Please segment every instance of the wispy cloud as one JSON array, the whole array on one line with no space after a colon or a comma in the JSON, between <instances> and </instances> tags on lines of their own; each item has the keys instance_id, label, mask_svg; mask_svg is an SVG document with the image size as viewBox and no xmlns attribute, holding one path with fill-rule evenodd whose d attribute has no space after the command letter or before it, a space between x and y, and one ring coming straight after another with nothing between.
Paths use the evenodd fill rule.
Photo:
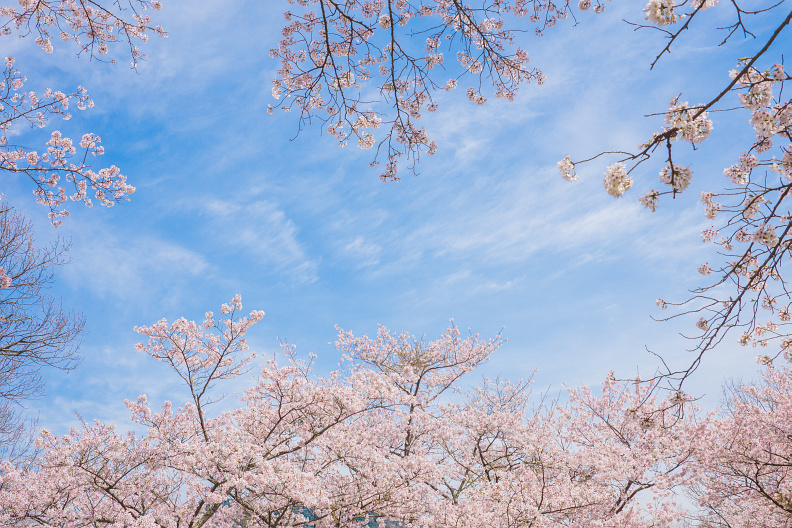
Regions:
<instances>
[{"instance_id":1,"label":"wispy cloud","mask_svg":"<svg viewBox=\"0 0 792 528\"><path fill-rule=\"evenodd\" d=\"M361 268L375 266L380 262L379 256L382 251L382 247L377 244L366 241L363 236L357 236L344 247L344 252L347 257L358 261L358 267Z\"/></svg>"},{"instance_id":2,"label":"wispy cloud","mask_svg":"<svg viewBox=\"0 0 792 528\"><path fill-rule=\"evenodd\" d=\"M203 229L208 232L214 242L224 247L226 252L250 254L259 265L288 277L297 284L309 284L317 281L319 261L309 257L299 238L299 228L274 201L263 199L253 201L249 203L212 199L186 205L187 209L202 210L205 221Z\"/></svg>"},{"instance_id":3,"label":"wispy cloud","mask_svg":"<svg viewBox=\"0 0 792 528\"><path fill-rule=\"evenodd\" d=\"M179 243L162 238L152 233L143 235L128 231L113 230L97 221L90 221L90 228L74 228L75 235L73 249L69 255L72 262L61 270L62 275L72 288L90 291L101 300L108 297L126 301L140 301L161 296L166 297L180 286L186 278L212 274L212 267L203 255Z\"/></svg>"}]
</instances>

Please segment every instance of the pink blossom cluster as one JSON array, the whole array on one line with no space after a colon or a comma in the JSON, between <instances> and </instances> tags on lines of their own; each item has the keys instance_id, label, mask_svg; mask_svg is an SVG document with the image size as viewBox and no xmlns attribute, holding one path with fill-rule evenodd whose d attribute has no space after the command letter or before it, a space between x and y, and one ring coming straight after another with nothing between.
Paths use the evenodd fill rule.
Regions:
<instances>
[{"instance_id":1,"label":"pink blossom cluster","mask_svg":"<svg viewBox=\"0 0 792 528\"><path fill-rule=\"evenodd\" d=\"M120 41L128 45L134 64L145 57L134 43L135 41L146 42L150 32L159 36L166 36L165 31L159 26L152 25L150 17L142 13L149 8L155 10L161 9L160 0L133 0L121 1L106 5L102 5L75 0L19 0L19 7L0 6L0 35L9 35L16 33L22 36L27 36L33 31L37 32L36 44L49 54L53 51L53 39L75 42L82 52L89 54L93 57L107 55L110 46Z\"/></svg>"},{"instance_id":2,"label":"pink blossom cluster","mask_svg":"<svg viewBox=\"0 0 792 528\"><path fill-rule=\"evenodd\" d=\"M713 127L712 121L708 117L708 113L701 107L690 107L687 102L679 103L677 97L671 100L669 109L665 115L665 121L668 126L663 129L662 133L671 132L670 136L672 140L676 140L680 139L692 143L699 143L707 139Z\"/></svg>"},{"instance_id":3,"label":"pink blossom cluster","mask_svg":"<svg viewBox=\"0 0 792 528\"><path fill-rule=\"evenodd\" d=\"M164 319L151 326L135 327L136 332L149 337L148 344L137 344L136 349L146 353L157 360L166 362L185 379L200 380L226 379L240 375L254 357L255 353L240 361L235 361L234 355L249 349L244 337L250 327L261 320L265 313L261 311L253 311L247 317L233 318L237 311L242 309L241 298L238 294L227 304L222 305L221 314L229 317L216 321L212 312L206 312L204 321L200 324L181 318L170 324Z\"/></svg>"},{"instance_id":4,"label":"pink blossom cluster","mask_svg":"<svg viewBox=\"0 0 792 528\"><path fill-rule=\"evenodd\" d=\"M657 208L660 195L660 191L653 190L648 193L644 195L639 198L639 202L645 207L649 209L653 212L655 212Z\"/></svg>"},{"instance_id":5,"label":"pink blossom cluster","mask_svg":"<svg viewBox=\"0 0 792 528\"><path fill-rule=\"evenodd\" d=\"M80 111L94 106L85 88L79 87L75 93L66 94L48 89L41 95L23 89L27 79L14 66L14 59L7 56L0 85L0 108L4 112L0 126L0 170L24 174L33 182L36 201L49 209L52 222L56 227L69 212L62 207L67 200L80 201L90 208L94 199L101 205L111 207L119 200L128 199L135 189L115 165L95 171L90 168L89 159L104 154L101 138L91 133L84 134L79 143L79 152L71 139L62 135L60 131L53 131L46 143L46 151L42 152L12 143L10 138L16 136L11 132L24 123L43 129L53 117L58 116L66 120L70 119L69 106L74 102Z\"/></svg>"},{"instance_id":6,"label":"pink blossom cluster","mask_svg":"<svg viewBox=\"0 0 792 528\"><path fill-rule=\"evenodd\" d=\"M69 200L80 201L90 208L95 201L108 208L121 200L127 200L135 190L116 166L92 170L88 159L105 154L100 137L89 132L83 135L77 148L71 138L65 137L57 130L52 132L43 151L15 143L10 138L18 138L23 124L43 129L55 115L67 120L72 117L69 108L72 103L81 111L94 106L83 86L69 94L47 88L42 93L24 89L27 79L15 66L13 57L5 57L0 89L0 170L27 175L33 184L36 201L48 208L52 224L58 226L69 213L63 206ZM105 5L74 0L19 0L19 7L0 6L0 38L15 34L22 38L36 32L36 43L48 53L53 52L53 39L76 42L80 53L88 53L93 58L104 58L112 44L119 42L127 44L134 65L144 57L135 42L146 42L149 35L167 36L161 27L152 25L149 17L143 13L146 9L160 10L160 0L132 0Z\"/></svg>"},{"instance_id":7,"label":"pink blossom cluster","mask_svg":"<svg viewBox=\"0 0 792 528\"><path fill-rule=\"evenodd\" d=\"M645 19L650 22L661 26L669 24L673 24L685 17L674 10L676 6L674 0L650 0L644 11L646 15Z\"/></svg>"},{"instance_id":8,"label":"pink blossom cluster","mask_svg":"<svg viewBox=\"0 0 792 528\"><path fill-rule=\"evenodd\" d=\"M607 192L612 196L618 198L622 196L625 192L631 188L633 181L628 175L625 164L620 162L618 162L609 166L603 180L604 186Z\"/></svg>"},{"instance_id":9,"label":"pink blossom cluster","mask_svg":"<svg viewBox=\"0 0 792 528\"><path fill-rule=\"evenodd\" d=\"M681 192L688 188L689 185L692 178L692 171L688 168L677 165L669 165L660 170L659 177L661 182L673 188L674 192Z\"/></svg>"},{"instance_id":10,"label":"pink blossom cluster","mask_svg":"<svg viewBox=\"0 0 792 528\"><path fill-rule=\"evenodd\" d=\"M575 171L575 165L567 154L561 161L557 162L557 166L560 171L563 178L568 181L572 182L577 181L578 177Z\"/></svg>"},{"instance_id":11,"label":"pink blossom cluster","mask_svg":"<svg viewBox=\"0 0 792 528\"><path fill-rule=\"evenodd\" d=\"M704 514L701 523L723 523L729 526L754 526L764 528L787 526L790 521L790 501L792 490L789 485L790 457L789 425L792 421L792 372L787 368L771 368L764 370L762 383L741 387L726 403L726 409L721 417L711 418L699 441L695 470L701 474L697 498Z\"/></svg>"},{"instance_id":12,"label":"pink blossom cluster","mask_svg":"<svg viewBox=\"0 0 792 528\"><path fill-rule=\"evenodd\" d=\"M677 4L672 0L649 0L647 6L644 10L646 20L659 26L674 24L686 18L685 13L680 13L675 9L682 6ZM715 6L719 0L693 0L692 6L696 12L705 10Z\"/></svg>"},{"instance_id":13,"label":"pink blossom cluster","mask_svg":"<svg viewBox=\"0 0 792 528\"><path fill-rule=\"evenodd\" d=\"M727 278L738 287L738 293L728 300L716 299L707 304L709 327L716 329L728 321L734 321L739 309L746 304L747 291L755 298L754 317L739 325L744 328L738 340L741 344L766 347L773 342L781 344L779 354L786 354L789 332L786 328L788 319L785 315L789 300L781 275L781 266L790 256L790 215L784 199L788 197L792 175L790 171L790 136L792 112L789 100L781 98L784 83L790 79L779 63L762 72L742 59L739 65L741 70L733 70L729 75L739 88L738 98L742 107L751 114L748 120L755 132L755 141L739 158L736 163L724 169L724 175L737 189L720 193L702 195L710 219L727 212L727 235L718 240L712 239L728 258L721 268L713 270L720 284ZM731 200L733 205L728 206L715 202L718 195ZM758 320L760 310L766 311L771 318L764 322ZM777 174L778 181L768 180L767 174ZM777 155L769 155L774 147L778 149Z\"/></svg>"}]
</instances>

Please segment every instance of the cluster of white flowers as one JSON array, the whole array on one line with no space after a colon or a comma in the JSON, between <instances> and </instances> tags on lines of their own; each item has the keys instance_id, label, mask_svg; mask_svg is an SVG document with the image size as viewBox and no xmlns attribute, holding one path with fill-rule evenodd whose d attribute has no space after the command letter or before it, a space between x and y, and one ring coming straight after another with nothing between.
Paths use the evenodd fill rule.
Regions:
<instances>
[{"instance_id":1,"label":"cluster of white flowers","mask_svg":"<svg viewBox=\"0 0 792 528\"><path fill-rule=\"evenodd\" d=\"M717 4L718 0L694 0L692 4L694 9L706 10L713 7Z\"/></svg>"},{"instance_id":2,"label":"cluster of white flowers","mask_svg":"<svg viewBox=\"0 0 792 528\"><path fill-rule=\"evenodd\" d=\"M688 168L677 165L673 165L673 167L667 166L660 171L659 176L661 182L672 187L675 192L682 192L688 187L692 178L692 171Z\"/></svg>"},{"instance_id":3,"label":"cluster of white flowers","mask_svg":"<svg viewBox=\"0 0 792 528\"><path fill-rule=\"evenodd\" d=\"M617 162L609 166L603 180L604 186L608 194L617 198L622 196L625 192L631 188L633 181L628 175L625 164L620 162Z\"/></svg>"},{"instance_id":4,"label":"cluster of white flowers","mask_svg":"<svg viewBox=\"0 0 792 528\"><path fill-rule=\"evenodd\" d=\"M751 194L744 200L743 205L744 209L742 214L744 218L748 219L753 218L760 212L761 206L766 200L760 195Z\"/></svg>"},{"instance_id":5,"label":"cluster of white flowers","mask_svg":"<svg viewBox=\"0 0 792 528\"><path fill-rule=\"evenodd\" d=\"M792 181L792 152L787 146L780 160L774 156L771 165L770 170L784 176L787 181Z\"/></svg>"},{"instance_id":6,"label":"cluster of white flowers","mask_svg":"<svg viewBox=\"0 0 792 528\"><path fill-rule=\"evenodd\" d=\"M705 191L701 193L701 202L705 204L705 216L709 219L714 219L722 208L722 204L714 202L713 197L716 196L714 193Z\"/></svg>"},{"instance_id":7,"label":"cluster of white flowers","mask_svg":"<svg viewBox=\"0 0 792 528\"><path fill-rule=\"evenodd\" d=\"M660 192L656 190L653 190L648 193L644 195L639 198L639 202L645 207L649 209L653 212L655 212L657 208L657 204L660 196Z\"/></svg>"},{"instance_id":8,"label":"cluster of white flowers","mask_svg":"<svg viewBox=\"0 0 792 528\"><path fill-rule=\"evenodd\" d=\"M675 7L674 0L650 0L647 6L644 10L646 14L646 20L654 23L660 26L675 23L685 16L677 14L674 10Z\"/></svg>"},{"instance_id":9,"label":"cluster of white flowers","mask_svg":"<svg viewBox=\"0 0 792 528\"><path fill-rule=\"evenodd\" d=\"M779 240L778 235L773 227L764 223L758 230L754 232L753 237L754 241L769 247L773 247L778 244Z\"/></svg>"},{"instance_id":10,"label":"cluster of white flowers","mask_svg":"<svg viewBox=\"0 0 792 528\"><path fill-rule=\"evenodd\" d=\"M705 229L701 231L702 240L705 242L712 242L718 234L717 230L711 229Z\"/></svg>"},{"instance_id":11,"label":"cluster of white flowers","mask_svg":"<svg viewBox=\"0 0 792 528\"><path fill-rule=\"evenodd\" d=\"M574 169L574 164L567 154L561 161L557 162L557 166L559 169L563 178L568 181L572 182L577 181L578 177Z\"/></svg>"},{"instance_id":12,"label":"cluster of white flowers","mask_svg":"<svg viewBox=\"0 0 792 528\"><path fill-rule=\"evenodd\" d=\"M670 103L670 107L665 117L665 121L670 127L678 130L673 139L679 139L693 143L699 143L707 139L713 127L712 121L708 119L708 112L702 111L696 107L690 108L688 102L678 103L678 99L672 99Z\"/></svg>"}]
</instances>

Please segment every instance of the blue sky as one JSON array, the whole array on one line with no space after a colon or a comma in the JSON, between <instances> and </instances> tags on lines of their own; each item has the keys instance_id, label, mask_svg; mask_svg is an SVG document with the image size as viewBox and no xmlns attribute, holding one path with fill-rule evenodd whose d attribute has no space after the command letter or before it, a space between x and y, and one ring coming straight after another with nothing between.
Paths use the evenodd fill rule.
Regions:
<instances>
[{"instance_id":1,"label":"blue sky","mask_svg":"<svg viewBox=\"0 0 792 528\"><path fill-rule=\"evenodd\" d=\"M440 110L425 120L439 147L438 155L422 159L417 177L403 172L401 183L381 183L366 154L354 147L340 148L316 127L297 134L295 114L265 114L277 65L266 53L278 40L283 5L278 2L210 1L167 2L156 20L170 33L167 39L153 39L145 49L150 58L135 73L122 55L115 66L77 57L67 45L46 56L28 39L3 38L4 55L13 55L33 86L87 87L97 107L49 127L77 137L88 130L100 135L107 150L103 162L119 165L137 190L131 201L108 211L71 206L72 214L57 231L50 227L44 209L34 203L26 182L5 174L3 191L19 209L26 209L42 242L57 235L73 239L72 262L59 270L53 294L88 317L79 370L47 373L48 396L28 404L44 425L58 431L78 422L75 414L122 424L128 415L122 401L146 393L151 401L186 401L173 376L132 347L141 340L131 329L164 317L198 319L240 292L246 309L263 309L268 315L249 335L255 350L272 355L280 338L318 355L317 371L328 372L337 362L334 324L357 333L375 333L378 324L434 339L453 317L458 325L490 338L501 331L508 341L469 382L485 376L519 379L534 373L537 389L599 383L611 369L621 376L653 372L656 362L646 347L681 366L688 343L677 334L693 327L694 319L657 323L655 298L679 299L700 283L696 268L711 256L698 234L707 224L698 196L701 191L721 188L723 168L735 162L751 132L744 113L719 114L711 138L695 153L682 149L695 172L690 190L651 213L638 205L638 196L658 186L659 159L636 172L634 189L621 199L612 199L601 187L605 161L580 168L581 181L571 185L559 177L555 164L565 153L579 159L613 148L633 148L659 126L660 119L641 116L665 110L669 99L679 94L693 104L721 89L736 59L756 49L758 41L741 41L717 48L718 8L650 72L649 65L664 43L659 32L635 31L621 19L643 20L640 7L613 3L603 15L583 14L577 26L565 23L522 45L549 78L544 86L526 86L513 104L493 99L479 108L458 92L440 95ZM739 348L733 335L708 356L686 389L714 405L723 378L755 373L755 350ZM775 48L790 50L788 33Z\"/></svg>"}]
</instances>

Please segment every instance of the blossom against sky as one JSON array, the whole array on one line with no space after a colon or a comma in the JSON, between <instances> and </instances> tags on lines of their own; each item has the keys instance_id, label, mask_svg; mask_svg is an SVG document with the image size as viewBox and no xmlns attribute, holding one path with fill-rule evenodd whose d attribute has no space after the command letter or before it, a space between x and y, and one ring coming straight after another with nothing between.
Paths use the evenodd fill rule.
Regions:
<instances>
[{"instance_id":1,"label":"blossom against sky","mask_svg":"<svg viewBox=\"0 0 792 528\"><path fill-rule=\"evenodd\" d=\"M644 14L634 6L612 3L603 14L581 13L576 24L558 25L540 39L527 37L523 47L548 78L544 86L525 86L512 104L492 98L483 107L469 102L462 91L445 93L426 124L438 146L438 154L421 159L418 177L403 173L401 182L381 183L366 154L352 146L341 149L316 126L297 134L296 116L286 113L266 114L277 65L266 53L278 43L282 6L276 2L165 3L160 18L170 37L152 40L146 48L149 58L135 72L122 60L115 66L77 57L66 45L47 56L27 40L4 39L3 44L31 80L62 89L85 85L97 107L57 126L77 137L90 130L103 138L106 162L118 165L137 189L130 202L107 210L71 208L72 214L56 232L22 180L7 176L3 189L12 203L29 213L42 240L58 235L73 238L72 262L60 270L54 294L88 317L82 367L70 373L50 372L47 398L31 402L30 410L52 429L74 423L77 417L123 423L129 414L122 401L146 392L151 402L180 399L167 372L132 347L142 340L131 328L181 316L197 320L239 292L246 310L261 309L268 314L248 337L252 347L267 355L279 349L278 338L317 355L318 370L328 372L337 362L334 325L359 334L376 332L378 324L435 339L451 319L488 339L501 331L508 341L479 373L513 379L535 376L538 388L597 384L613 369L619 377L653 374L657 361L645 348L681 364L688 344L678 333L692 330L696 319L657 323L650 316L663 316L654 299L680 299L700 281L697 271L712 250L701 243L700 231L708 226L696 197L717 179L750 133L740 115L720 117L709 141L699 146L689 192L650 213L637 199L659 184L654 166L633 173L633 189L617 200L604 192L602 179L606 164L584 166L575 185L562 180L555 163L568 153L578 158L643 142L663 117L643 118L644 114L665 111L672 97L696 102L720 87L735 59L755 51L751 39L717 47L717 32L693 31L650 72L649 65L664 44L660 32L636 31L621 18L640 21ZM709 356L686 389L715 398L724 376L753 376L756 351L737 346L735 335Z\"/></svg>"}]
</instances>

